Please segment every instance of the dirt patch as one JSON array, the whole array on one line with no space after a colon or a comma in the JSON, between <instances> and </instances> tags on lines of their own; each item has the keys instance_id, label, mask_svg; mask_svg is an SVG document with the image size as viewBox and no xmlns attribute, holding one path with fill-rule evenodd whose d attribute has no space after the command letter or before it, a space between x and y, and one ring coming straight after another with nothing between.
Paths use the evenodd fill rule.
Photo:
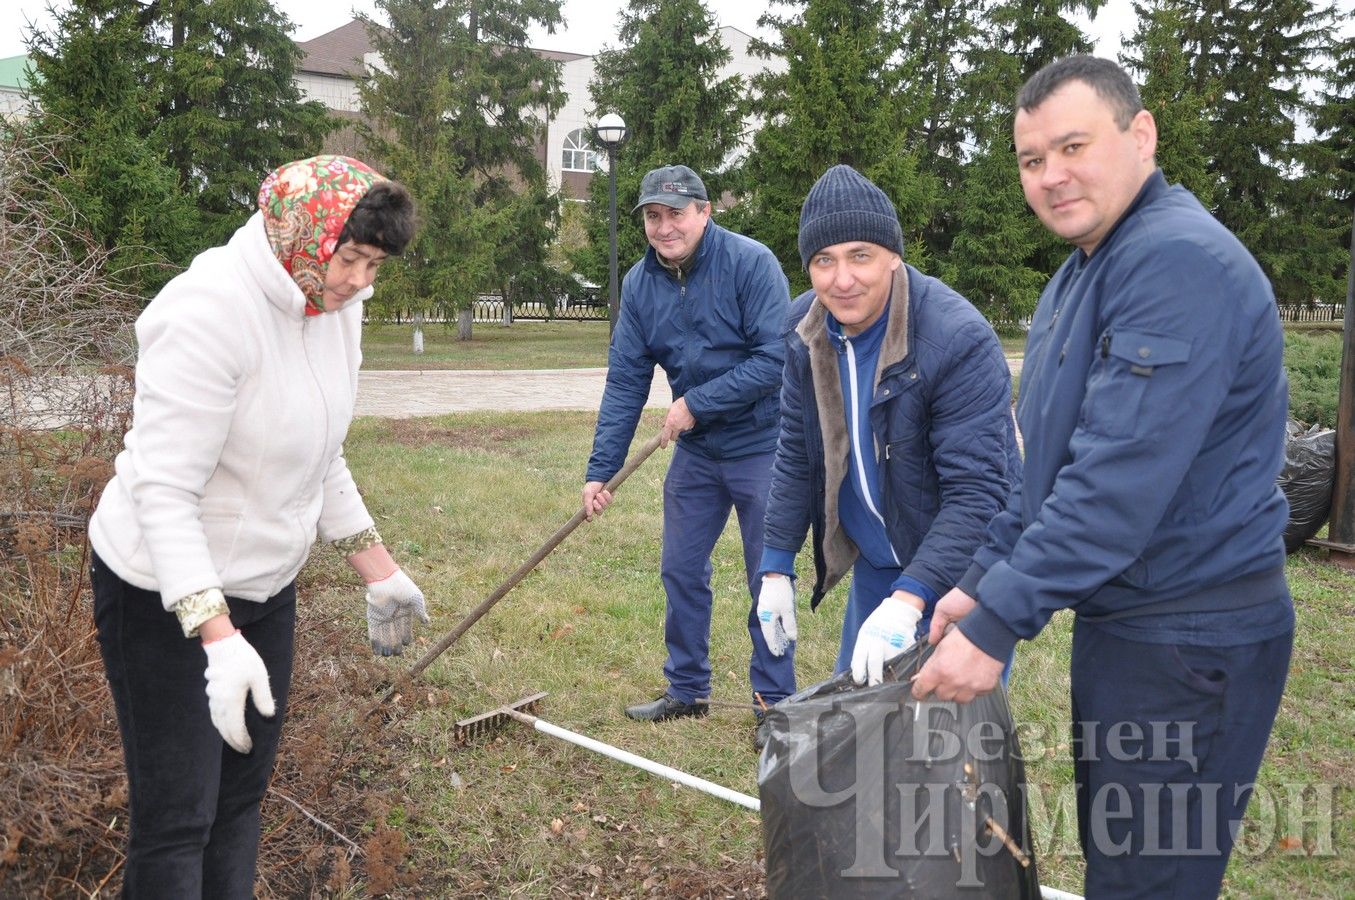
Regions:
<instances>
[{"instance_id":1,"label":"dirt patch","mask_svg":"<svg viewBox=\"0 0 1355 900\"><path fill-rule=\"evenodd\" d=\"M394 419L387 423L391 440L405 447L417 449L432 446L438 446L495 453L508 453L516 442L531 434L532 429L522 426L478 427L450 427L435 425L425 419Z\"/></svg>"}]
</instances>

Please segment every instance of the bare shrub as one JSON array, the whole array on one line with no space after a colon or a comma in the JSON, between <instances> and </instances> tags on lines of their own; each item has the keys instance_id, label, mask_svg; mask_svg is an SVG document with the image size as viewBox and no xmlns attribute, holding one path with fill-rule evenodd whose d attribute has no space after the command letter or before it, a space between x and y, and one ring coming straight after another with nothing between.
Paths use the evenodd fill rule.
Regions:
<instances>
[{"instance_id":1,"label":"bare shrub","mask_svg":"<svg viewBox=\"0 0 1355 900\"><path fill-rule=\"evenodd\" d=\"M127 822L127 789L117 725L92 622L87 525L130 421L134 355L133 324L141 304L110 274L116 256L83 236L77 214L47 180L57 163L50 144L16 131L0 139L0 897L107 897L120 887ZM387 672L352 635L353 623L308 601L299 606L297 660L289 714L272 789L264 803L257 894L263 898L347 893L369 865L357 841L376 819L371 804L389 806L377 786L356 775L360 766L382 769L402 748L354 717L385 687ZM369 843L381 885L402 884L403 839L382 825ZM325 580L309 568L303 593L325 595Z\"/></svg>"},{"instance_id":2,"label":"bare shrub","mask_svg":"<svg viewBox=\"0 0 1355 900\"><path fill-rule=\"evenodd\" d=\"M82 234L75 212L47 183L53 164L52 147L14 130L0 145L0 696L0 894L30 896L68 893L74 884L95 888L116 867L127 800L116 728L88 609L86 526L130 416L131 328L138 304L107 276L109 254Z\"/></svg>"}]
</instances>

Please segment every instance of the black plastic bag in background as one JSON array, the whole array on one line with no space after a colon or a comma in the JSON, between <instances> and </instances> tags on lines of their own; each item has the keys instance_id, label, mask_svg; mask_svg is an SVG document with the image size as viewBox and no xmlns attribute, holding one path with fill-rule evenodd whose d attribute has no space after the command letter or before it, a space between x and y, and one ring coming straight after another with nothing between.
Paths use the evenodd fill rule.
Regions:
<instances>
[{"instance_id":1,"label":"black plastic bag in background","mask_svg":"<svg viewBox=\"0 0 1355 900\"><path fill-rule=\"evenodd\" d=\"M1293 553L1320 530L1329 516L1335 469L1335 433L1331 430L1320 430L1316 424L1305 433L1300 424L1291 419L1287 424L1287 437L1285 449L1285 463L1277 482L1289 502L1289 518L1284 534L1286 553Z\"/></svg>"},{"instance_id":2,"label":"black plastic bag in background","mask_svg":"<svg viewBox=\"0 0 1355 900\"><path fill-rule=\"evenodd\" d=\"M769 709L770 735L758 766L768 897L852 900L859 898L1040 898L1040 892L1027 812L1024 767L1003 688L967 704L913 701L908 680L933 650L923 643L890 662L882 685L857 688L847 673L800 691Z\"/></svg>"}]
</instances>

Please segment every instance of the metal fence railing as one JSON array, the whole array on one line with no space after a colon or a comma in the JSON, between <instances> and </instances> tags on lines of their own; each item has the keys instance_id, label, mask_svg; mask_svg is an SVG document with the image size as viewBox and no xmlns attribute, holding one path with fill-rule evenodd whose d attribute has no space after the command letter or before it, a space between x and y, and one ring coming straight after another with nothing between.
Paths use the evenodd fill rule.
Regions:
<instances>
[{"instance_id":1,"label":"metal fence railing","mask_svg":"<svg viewBox=\"0 0 1355 900\"><path fill-rule=\"evenodd\" d=\"M514 303L512 313L515 320L541 321L550 320L585 321L608 321L608 307L605 299L584 301L574 300L558 300L553 303L537 300ZM482 296L474 303L472 319L476 322L501 322L504 318L504 300L496 296Z\"/></svg>"},{"instance_id":2,"label":"metal fence railing","mask_svg":"<svg viewBox=\"0 0 1355 900\"><path fill-rule=\"evenodd\" d=\"M1344 318L1345 307L1344 303L1287 304L1281 302L1277 306L1281 321L1293 323L1311 323L1342 322Z\"/></svg>"},{"instance_id":3,"label":"metal fence railing","mask_svg":"<svg viewBox=\"0 0 1355 900\"><path fill-rule=\"evenodd\" d=\"M542 300L520 301L513 304L513 319L527 321L607 321L609 317L607 300L586 300L563 299L552 302ZM499 295L481 295L474 303L472 309L472 321L476 323L499 323L504 321L504 301ZM458 315L449 309L435 309L424 314L423 319L424 324L455 324ZM379 320L395 324L407 324L413 322L415 316L407 310L393 310L381 316Z\"/></svg>"},{"instance_id":4,"label":"metal fence railing","mask_svg":"<svg viewBox=\"0 0 1355 900\"><path fill-rule=\"evenodd\" d=\"M543 300L522 301L513 304L513 319L527 321L608 321L608 309L606 299L585 300L561 300L550 303ZM1345 303L1286 304L1281 302L1277 307L1281 321L1288 323L1341 323L1344 317ZM504 300L496 295L481 295L475 302L473 308L473 323L498 323L504 321ZM426 314L424 320L426 324L455 323L456 314L438 311ZM994 326L1000 330L1025 330L1030 320L993 322ZM398 324L409 323L414 318L409 313L396 311L385 320Z\"/></svg>"}]
</instances>

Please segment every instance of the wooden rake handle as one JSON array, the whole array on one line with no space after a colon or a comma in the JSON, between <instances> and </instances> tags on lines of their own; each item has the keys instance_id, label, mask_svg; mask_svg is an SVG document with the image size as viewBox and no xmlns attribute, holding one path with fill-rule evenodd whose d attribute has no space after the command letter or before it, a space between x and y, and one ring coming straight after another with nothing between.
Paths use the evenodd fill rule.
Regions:
<instances>
[{"instance_id":1,"label":"wooden rake handle","mask_svg":"<svg viewBox=\"0 0 1355 900\"><path fill-rule=\"evenodd\" d=\"M518 584L568 536L586 519L581 505L579 510L544 543L501 584L434 645L367 710L366 717L370 717L388 701L403 690L459 639L471 627ZM661 433L646 442L605 485L605 491L615 491L660 445Z\"/></svg>"}]
</instances>

